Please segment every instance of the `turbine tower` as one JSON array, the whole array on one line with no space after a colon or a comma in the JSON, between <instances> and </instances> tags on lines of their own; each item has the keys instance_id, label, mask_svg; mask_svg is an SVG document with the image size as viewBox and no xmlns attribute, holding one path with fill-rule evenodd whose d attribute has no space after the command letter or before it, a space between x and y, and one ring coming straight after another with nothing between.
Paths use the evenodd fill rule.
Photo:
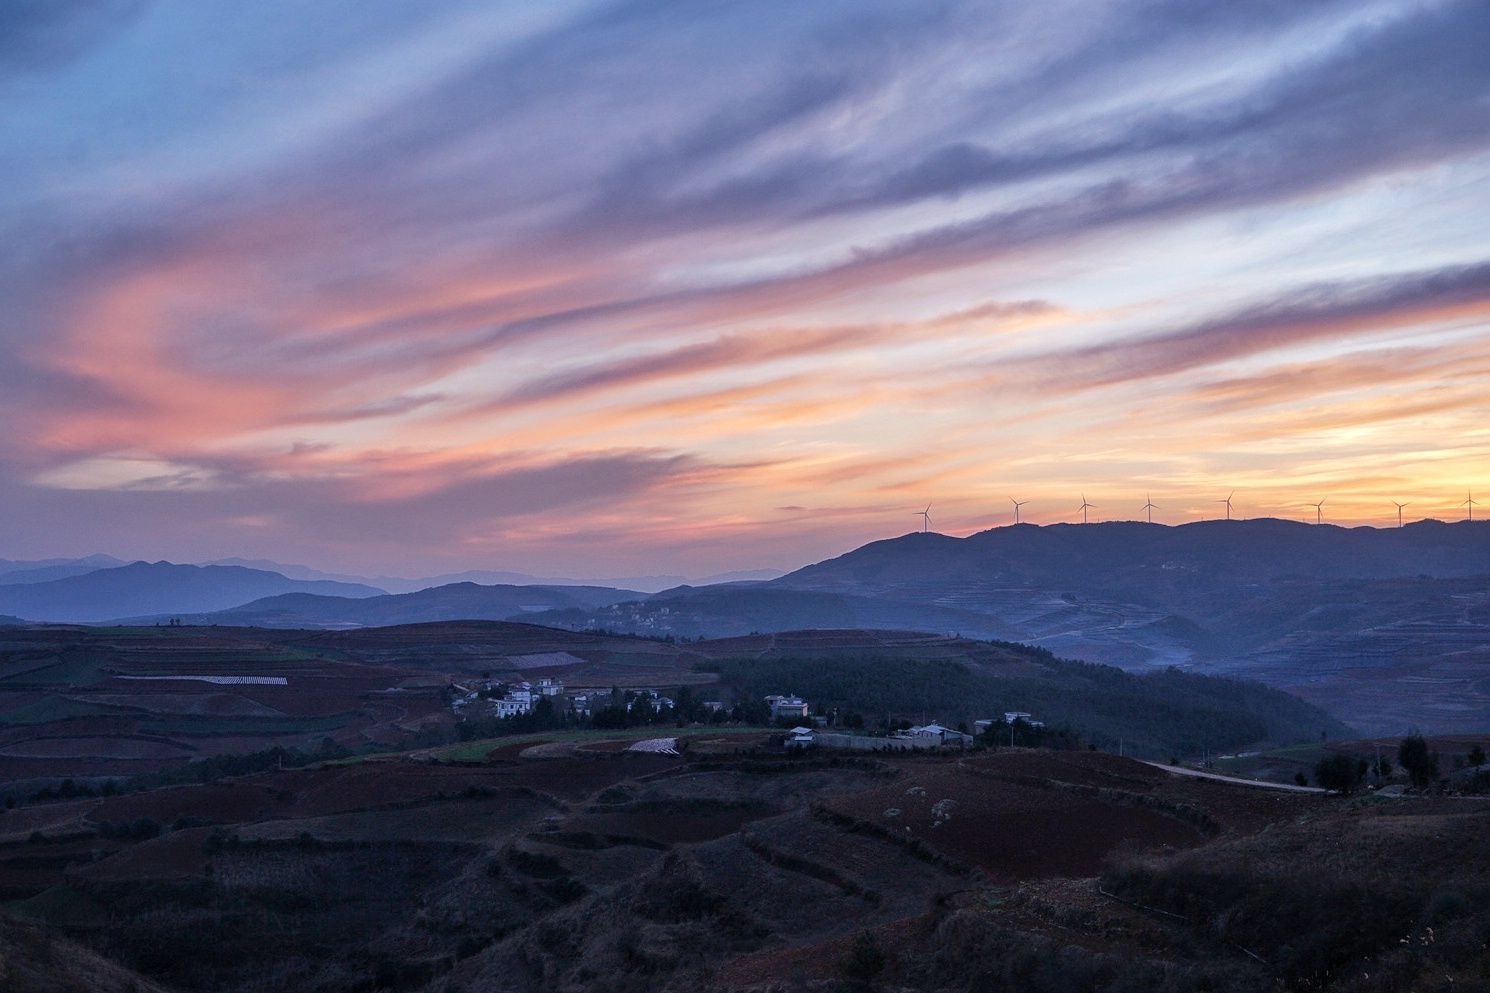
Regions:
<instances>
[{"instance_id":1,"label":"turbine tower","mask_svg":"<svg viewBox=\"0 0 1490 993\"><path fill-rule=\"evenodd\" d=\"M1017 501L1010 497L1010 500L1014 508L1014 524L1020 524L1020 508L1030 501Z\"/></svg>"},{"instance_id":2,"label":"turbine tower","mask_svg":"<svg viewBox=\"0 0 1490 993\"><path fill-rule=\"evenodd\" d=\"M1083 513L1083 523L1084 525L1088 523L1088 509L1095 509L1095 505L1091 505L1087 501L1082 493L1082 501L1080 506L1078 509Z\"/></svg>"},{"instance_id":3,"label":"turbine tower","mask_svg":"<svg viewBox=\"0 0 1490 993\"><path fill-rule=\"evenodd\" d=\"M1459 505L1468 509L1468 520L1473 523L1473 509L1477 502L1473 500L1472 491L1467 491L1467 500Z\"/></svg>"},{"instance_id":4,"label":"turbine tower","mask_svg":"<svg viewBox=\"0 0 1490 993\"><path fill-rule=\"evenodd\" d=\"M929 530L929 511L931 504L929 503L923 511L916 514L913 516L923 516L923 533L927 533Z\"/></svg>"},{"instance_id":5,"label":"turbine tower","mask_svg":"<svg viewBox=\"0 0 1490 993\"><path fill-rule=\"evenodd\" d=\"M1392 501L1398 510L1399 529L1403 527L1403 509L1410 504L1400 502Z\"/></svg>"},{"instance_id":6,"label":"turbine tower","mask_svg":"<svg viewBox=\"0 0 1490 993\"><path fill-rule=\"evenodd\" d=\"M1151 495L1146 494L1146 503L1142 509L1146 512L1146 517L1147 523L1152 523L1152 509L1160 509L1157 505L1153 505L1151 501Z\"/></svg>"},{"instance_id":7,"label":"turbine tower","mask_svg":"<svg viewBox=\"0 0 1490 993\"><path fill-rule=\"evenodd\" d=\"M1316 510L1316 523L1317 525L1322 523L1322 507L1327 498L1312 504L1306 504L1309 506L1313 506Z\"/></svg>"},{"instance_id":8,"label":"turbine tower","mask_svg":"<svg viewBox=\"0 0 1490 993\"><path fill-rule=\"evenodd\" d=\"M1234 490L1224 500L1214 501L1216 502L1225 504L1226 511L1226 515L1225 519L1229 522L1232 518L1232 498L1234 495Z\"/></svg>"}]
</instances>

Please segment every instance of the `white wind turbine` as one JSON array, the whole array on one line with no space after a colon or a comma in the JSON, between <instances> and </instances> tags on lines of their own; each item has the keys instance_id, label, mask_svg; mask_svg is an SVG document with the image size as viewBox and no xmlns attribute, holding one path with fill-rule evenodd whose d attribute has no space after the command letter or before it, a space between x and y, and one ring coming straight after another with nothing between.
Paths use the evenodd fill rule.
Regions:
<instances>
[{"instance_id":1,"label":"white wind turbine","mask_svg":"<svg viewBox=\"0 0 1490 993\"><path fill-rule=\"evenodd\" d=\"M1398 512L1399 529L1403 527L1403 509L1410 504L1403 502L1392 501L1396 507Z\"/></svg>"}]
</instances>

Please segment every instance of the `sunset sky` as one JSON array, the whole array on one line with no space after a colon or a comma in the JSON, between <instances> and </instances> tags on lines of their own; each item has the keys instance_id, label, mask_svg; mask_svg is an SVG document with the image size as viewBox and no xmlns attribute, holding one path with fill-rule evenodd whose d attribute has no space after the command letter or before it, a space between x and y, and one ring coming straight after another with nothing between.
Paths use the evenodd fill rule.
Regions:
<instances>
[{"instance_id":1,"label":"sunset sky","mask_svg":"<svg viewBox=\"0 0 1490 993\"><path fill-rule=\"evenodd\" d=\"M13 1L0 5L0 559L90 554L194 561L236 555L403 575L479 567L584 576L796 566L916 528L928 502L934 529L957 536L1010 522L1012 495L1033 523L1076 520L1083 493L1096 520L1139 519L1148 494L1165 524L1216 516L1233 489L1237 516L1313 517L1316 500L1333 523L1396 523L1395 499L1414 517L1462 518L1466 491L1490 486L1490 3L1466 2L743 2Z\"/></svg>"}]
</instances>

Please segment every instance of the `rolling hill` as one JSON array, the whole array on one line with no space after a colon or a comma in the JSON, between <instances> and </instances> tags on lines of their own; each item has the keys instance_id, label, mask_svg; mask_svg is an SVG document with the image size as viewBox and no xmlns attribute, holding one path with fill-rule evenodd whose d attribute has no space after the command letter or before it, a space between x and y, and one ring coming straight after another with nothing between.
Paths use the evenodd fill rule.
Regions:
<instances>
[{"instance_id":1,"label":"rolling hill","mask_svg":"<svg viewBox=\"0 0 1490 993\"><path fill-rule=\"evenodd\" d=\"M1272 520L1203 522L1175 527L1134 523L1004 527L963 538L917 533L874 543L767 583L678 589L600 609L538 614L532 619L574 628L596 627L656 635L707 636L845 626L947 631L1037 644L1061 655L1103 662L1139 672L1178 666L1257 679L1317 702L1351 724L1385 733L1413 724L1440 731L1477 731L1490 702L1490 524L1422 522L1401 529L1341 528Z\"/></svg>"},{"instance_id":2,"label":"rolling hill","mask_svg":"<svg viewBox=\"0 0 1490 993\"><path fill-rule=\"evenodd\" d=\"M31 621L64 622L98 622L125 616L190 613L218 610L268 596L295 592L357 597L382 595L382 591L368 586L333 582L292 580L276 573L239 567L178 565L165 562L140 562L50 581L0 587L0 613L13 614Z\"/></svg>"},{"instance_id":3,"label":"rolling hill","mask_svg":"<svg viewBox=\"0 0 1490 993\"><path fill-rule=\"evenodd\" d=\"M359 598L298 592L270 596L226 610L187 616L188 622L275 628L346 628L460 620L506 620L559 610L586 611L645 596L639 592L601 587L486 586L465 582L402 594L375 595Z\"/></svg>"}]
</instances>

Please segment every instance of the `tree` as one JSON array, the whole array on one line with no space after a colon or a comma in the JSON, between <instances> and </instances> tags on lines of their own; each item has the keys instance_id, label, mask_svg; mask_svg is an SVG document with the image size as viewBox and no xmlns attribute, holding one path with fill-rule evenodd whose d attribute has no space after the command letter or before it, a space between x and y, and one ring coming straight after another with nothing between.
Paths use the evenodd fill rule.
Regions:
<instances>
[{"instance_id":1,"label":"tree","mask_svg":"<svg viewBox=\"0 0 1490 993\"><path fill-rule=\"evenodd\" d=\"M1437 753L1430 753L1426 740L1418 733L1403 739L1399 746L1397 762L1406 771L1415 787L1422 788L1428 786L1439 777L1439 759Z\"/></svg>"},{"instance_id":2,"label":"tree","mask_svg":"<svg viewBox=\"0 0 1490 993\"><path fill-rule=\"evenodd\" d=\"M1325 789L1344 794L1348 794L1359 784L1363 770L1358 762L1349 755L1337 753L1320 760L1315 767L1314 774L1317 784Z\"/></svg>"},{"instance_id":3,"label":"tree","mask_svg":"<svg viewBox=\"0 0 1490 993\"><path fill-rule=\"evenodd\" d=\"M1393 769L1393 765L1389 756L1385 755L1380 755L1375 764L1374 771L1378 778L1384 780L1391 776Z\"/></svg>"},{"instance_id":4,"label":"tree","mask_svg":"<svg viewBox=\"0 0 1490 993\"><path fill-rule=\"evenodd\" d=\"M1486 761L1486 754L1484 748L1479 744L1474 744L1468 753L1467 760L1469 765L1476 767L1484 765Z\"/></svg>"}]
</instances>

